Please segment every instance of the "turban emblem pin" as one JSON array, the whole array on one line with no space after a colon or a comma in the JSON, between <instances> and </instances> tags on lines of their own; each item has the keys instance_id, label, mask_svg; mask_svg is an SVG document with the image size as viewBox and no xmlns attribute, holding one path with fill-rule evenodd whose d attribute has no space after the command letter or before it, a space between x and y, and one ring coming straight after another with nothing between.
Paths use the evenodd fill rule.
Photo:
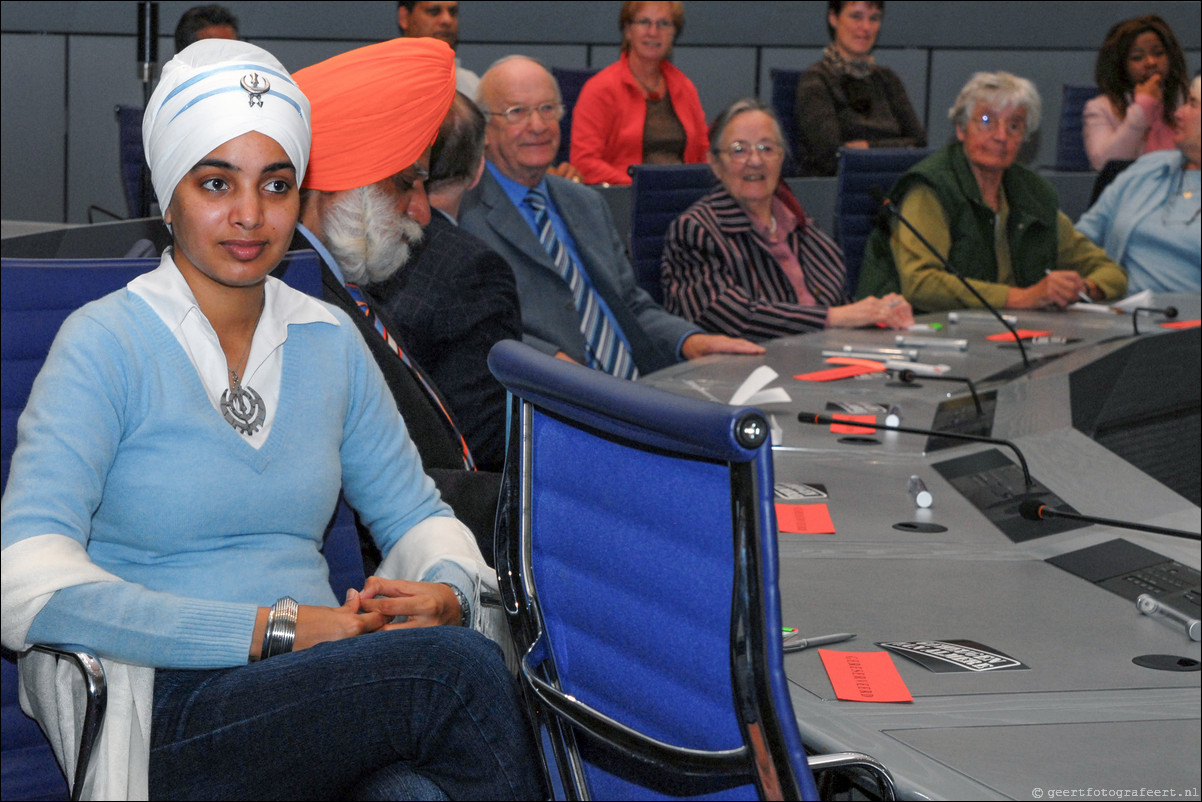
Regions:
<instances>
[{"instance_id":1,"label":"turban emblem pin","mask_svg":"<svg viewBox=\"0 0 1202 802\"><path fill-rule=\"evenodd\" d=\"M240 83L242 88L249 94L249 107L257 106L262 107L262 95L270 91L270 84L266 77L261 76L256 72L252 72L243 76Z\"/></svg>"}]
</instances>

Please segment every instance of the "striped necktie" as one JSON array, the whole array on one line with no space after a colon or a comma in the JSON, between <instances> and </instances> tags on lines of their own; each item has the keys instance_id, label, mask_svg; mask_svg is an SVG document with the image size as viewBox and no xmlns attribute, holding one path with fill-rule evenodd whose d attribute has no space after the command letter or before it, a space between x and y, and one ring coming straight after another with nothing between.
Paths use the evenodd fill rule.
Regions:
<instances>
[{"instance_id":1,"label":"striped necktie","mask_svg":"<svg viewBox=\"0 0 1202 802\"><path fill-rule=\"evenodd\" d=\"M537 189L531 189L525 197L525 203L535 211L537 232L541 243L551 258L557 271L570 288L580 320L580 328L585 340L590 366L621 378L634 379L639 376L627 343L616 323L564 245L556 235L547 210L547 197Z\"/></svg>"},{"instance_id":2,"label":"striped necktie","mask_svg":"<svg viewBox=\"0 0 1202 802\"><path fill-rule=\"evenodd\" d=\"M356 284L346 282L344 286L363 314L369 319L388 345L398 356L435 408L441 412L451 433L460 444L465 469L475 471L476 467L469 448L454 422L440 395L418 366L410 360L399 343L386 328L383 323L370 307L363 292Z\"/></svg>"}]
</instances>

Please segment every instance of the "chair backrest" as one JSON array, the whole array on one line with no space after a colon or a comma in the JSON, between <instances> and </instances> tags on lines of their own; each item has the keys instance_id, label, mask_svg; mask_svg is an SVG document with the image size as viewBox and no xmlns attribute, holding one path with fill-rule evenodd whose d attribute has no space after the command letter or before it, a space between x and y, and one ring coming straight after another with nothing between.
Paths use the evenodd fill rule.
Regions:
<instances>
[{"instance_id":1,"label":"chair backrest","mask_svg":"<svg viewBox=\"0 0 1202 802\"><path fill-rule=\"evenodd\" d=\"M1123 171L1132 164L1134 160L1128 159L1115 159L1107 162L1098 173L1094 183L1089 201L1089 207L1093 206L1107 186Z\"/></svg>"},{"instance_id":2,"label":"chair backrest","mask_svg":"<svg viewBox=\"0 0 1202 802\"><path fill-rule=\"evenodd\" d=\"M799 172L798 154L794 152L797 148L800 139L796 118L796 107L797 87L802 71L779 69L770 69L771 91L771 105L778 118L789 154L782 166L782 177L795 177Z\"/></svg>"},{"instance_id":3,"label":"chair backrest","mask_svg":"<svg viewBox=\"0 0 1202 802\"><path fill-rule=\"evenodd\" d=\"M130 218L140 218L148 216L153 192L144 174L147 169L142 138L142 126L144 108L117 104L115 111L119 130L119 154L122 185Z\"/></svg>"},{"instance_id":4,"label":"chair backrest","mask_svg":"<svg viewBox=\"0 0 1202 802\"><path fill-rule=\"evenodd\" d=\"M585 83L599 71L595 69L574 69L555 67L549 68L559 85L565 110L564 115L560 122L560 142L556 158L556 163L562 163L570 160L571 125L574 107L582 89Z\"/></svg>"},{"instance_id":5,"label":"chair backrest","mask_svg":"<svg viewBox=\"0 0 1202 802\"><path fill-rule=\"evenodd\" d=\"M498 524L498 572L517 652L524 656L520 671L553 793L558 797L620 799L689 798L816 797L783 673L770 435L762 412L681 397L549 357L522 343L507 340L492 348L489 367L512 395L511 431Z\"/></svg>"},{"instance_id":6,"label":"chair backrest","mask_svg":"<svg viewBox=\"0 0 1202 802\"><path fill-rule=\"evenodd\" d=\"M1083 110L1085 105L1100 93L1100 89L1095 85L1074 85L1064 84L1063 88L1060 119L1058 127L1055 170L1064 171L1087 171L1091 169L1083 138Z\"/></svg>"},{"instance_id":7,"label":"chair backrest","mask_svg":"<svg viewBox=\"0 0 1202 802\"><path fill-rule=\"evenodd\" d=\"M658 303L662 303L662 293L660 281L664 237L670 224L693 204L716 186L717 180L707 164L687 165L635 165L630 168L632 180L631 220L629 234L629 250L637 281Z\"/></svg>"},{"instance_id":8,"label":"chair backrest","mask_svg":"<svg viewBox=\"0 0 1202 802\"><path fill-rule=\"evenodd\" d=\"M932 153L932 149L914 148L871 148L865 149L841 148L838 154L836 186L835 222L835 237L842 250L846 272L846 284L849 294L854 297L867 240L878 218L881 205L869 194L872 187L878 187L886 194L902 174L915 164Z\"/></svg>"}]
</instances>

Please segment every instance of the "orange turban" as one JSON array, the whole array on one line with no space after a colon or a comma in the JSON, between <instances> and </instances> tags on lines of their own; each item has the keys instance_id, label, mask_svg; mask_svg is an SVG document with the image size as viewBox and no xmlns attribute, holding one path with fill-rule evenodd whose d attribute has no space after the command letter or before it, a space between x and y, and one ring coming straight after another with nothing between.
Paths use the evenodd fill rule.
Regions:
<instances>
[{"instance_id":1,"label":"orange turban","mask_svg":"<svg viewBox=\"0 0 1202 802\"><path fill-rule=\"evenodd\" d=\"M392 176L412 165L433 142L457 90L453 50L443 41L432 38L399 38L347 52L293 73L293 79L311 103L312 147L303 187L324 191L341 191L369 185Z\"/></svg>"}]
</instances>

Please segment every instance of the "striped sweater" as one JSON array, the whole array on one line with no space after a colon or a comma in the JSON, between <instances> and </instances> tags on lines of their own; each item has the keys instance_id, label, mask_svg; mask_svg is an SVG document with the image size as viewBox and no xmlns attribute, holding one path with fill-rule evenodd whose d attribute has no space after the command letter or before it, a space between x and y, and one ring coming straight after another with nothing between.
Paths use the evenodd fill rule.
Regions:
<instances>
[{"instance_id":1,"label":"striped sweater","mask_svg":"<svg viewBox=\"0 0 1202 802\"><path fill-rule=\"evenodd\" d=\"M828 308L851 302L845 288L845 270L839 245L799 213L798 224L787 240L799 260L807 287L820 306L800 306L796 292L783 270L754 231L749 217L725 188L719 188L693 205L669 226L665 239L661 278L665 307L671 312L694 322L709 331L755 339L764 339L825 328ZM786 201L795 206L796 202L790 195Z\"/></svg>"}]
</instances>

